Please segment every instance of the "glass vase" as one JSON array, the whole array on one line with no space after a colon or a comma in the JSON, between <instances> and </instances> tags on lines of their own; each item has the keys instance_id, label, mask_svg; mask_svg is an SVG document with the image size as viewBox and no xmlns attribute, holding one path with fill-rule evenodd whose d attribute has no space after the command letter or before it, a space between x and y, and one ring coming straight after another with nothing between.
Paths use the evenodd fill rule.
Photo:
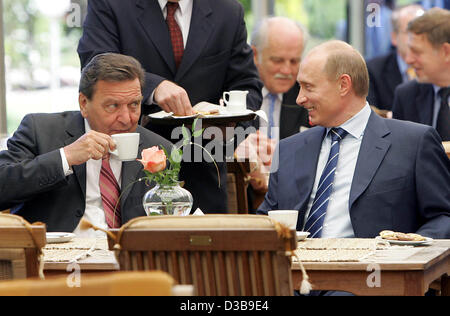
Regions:
<instances>
[{"instance_id":1,"label":"glass vase","mask_svg":"<svg viewBox=\"0 0 450 316\"><path fill-rule=\"evenodd\" d=\"M179 186L179 184L175 184L173 185L157 185L146 193L143 198L143 206L147 216L162 215L169 215L184 216L189 215L193 204L193 197L189 191Z\"/></svg>"}]
</instances>

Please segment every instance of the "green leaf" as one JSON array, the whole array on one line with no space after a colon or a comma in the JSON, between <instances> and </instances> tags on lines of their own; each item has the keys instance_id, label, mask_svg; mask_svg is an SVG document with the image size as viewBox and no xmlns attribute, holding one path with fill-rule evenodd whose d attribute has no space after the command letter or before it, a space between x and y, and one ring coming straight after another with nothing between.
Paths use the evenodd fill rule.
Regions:
<instances>
[{"instance_id":1,"label":"green leaf","mask_svg":"<svg viewBox=\"0 0 450 316\"><path fill-rule=\"evenodd\" d=\"M183 151L180 149L173 149L171 155L171 163L172 165L176 164L180 164L182 159ZM175 166L172 167L175 168Z\"/></svg>"},{"instance_id":2,"label":"green leaf","mask_svg":"<svg viewBox=\"0 0 450 316\"><path fill-rule=\"evenodd\" d=\"M195 118L193 122L192 129L193 134L195 130L196 129L196 125L198 120L198 118Z\"/></svg>"},{"instance_id":3,"label":"green leaf","mask_svg":"<svg viewBox=\"0 0 450 316\"><path fill-rule=\"evenodd\" d=\"M183 144L187 143L186 142L187 140L188 144L191 138L190 134L188 130L184 125L183 123L182 129L183 141L184 139Z\"/></svg>"},{"instance_id":4,"label":"green leaf","mask_svg":"<svg viewBox=\"0 0 450 316\"><path fill-rule=\"evenodd\" d=\"M203 134L203 129L195 131L193 131L193 134L192 134L194 138L199 137Z\"/></svg>"}]
</instances>

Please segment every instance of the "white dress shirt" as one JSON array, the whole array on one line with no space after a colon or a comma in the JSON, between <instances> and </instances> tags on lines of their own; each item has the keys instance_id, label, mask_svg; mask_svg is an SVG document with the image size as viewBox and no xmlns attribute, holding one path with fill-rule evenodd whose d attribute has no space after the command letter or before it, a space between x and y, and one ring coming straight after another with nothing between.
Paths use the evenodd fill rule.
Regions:
<instances>
[{"instance_id":1,"label":"white dress shirt","mask_svg":"<svg viewBox=\"0 0 450 316\"><path fill-rule=\"evenodd\" d=\"M274 127L272 131L272 137L278 144L280 132L280 117L283 94L277 94L277 98L275 102L273 116ZM260 110L264 111L269 119L270 111L270 99L269 92L264 86L262 90L263 101ZM268 122L261 119L259 121L260 130L267 136Z\"/></svg>"},{"instance_id":2,"label":"white dress shirt","mask_svg":"<svg viewBox=\"0 0 450 316\"><path fill-rule=\"evenodd\" d=\"M100 228L108 229L108 226L106 222L100 191L99 183L102 160L95 160L91 159L86 162L86 201L85 212L83 217L94 225ZM110 165L114 175L120 187L121 185L121 177L122 163L115 155L110 155ZM91 237L106 237L105 233L91 229L83 230L78 226L74 232L78 237L88 238ZM69 168L63 149L60 150L63 162L64 174L67 176L73 173ZM85 121L85 128L87 134L91 129L86 119Z\"/></svg>"},{"instance_id":3,"label":"white dress shirt","mask_svg":"<svg viewBox=\"0 0 450 316\"><path fill-rule=\"evenodd\" d=\"M351 222L349 210L349 203L350 191L354 173L365 129L371 113L369 103L357 114L339 127L343 129L349 133L340 143L340 149L339 156L332 193L329 202L323 225L322 238L350 238L354 237L354 231ZM328 134L329 129L327 129L327 136L323 140L317 168L315 181L313 189L305 216L305 224L316 194L321 175L326 165L331 148L331 138Z\"/></svg>"}]
</instances>

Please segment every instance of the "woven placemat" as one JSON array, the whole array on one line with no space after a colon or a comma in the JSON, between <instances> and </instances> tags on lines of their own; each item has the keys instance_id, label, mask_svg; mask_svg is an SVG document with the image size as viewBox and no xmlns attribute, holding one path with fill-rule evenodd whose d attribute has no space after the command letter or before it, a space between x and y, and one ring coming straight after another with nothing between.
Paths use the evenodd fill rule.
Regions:
<instances>
[{"instance_id":1,"label":"woven placemat","mask_svg":"<svg viewBox=\"0 0 450 316\"><path fill-rule=\"evenodd\" d=\"M319 250L315 250L297 249L295 252L299 259L303 262L358 262L374 253L372 250L355 250L341 249ZM294 255L293 260L297 262L297 258Z\"/></svg>"},{"instance_id":2,"label":"woven placemat","mask_svg":"<svg viewBox=\"0 0 450 316\"><path fill-rule=\"evenodd\" d=\"M48 244L43 248L46 250L54 249L57 250L89 250L92 248L95 250L108 250L108 244L106 238L74 238L72 241L64 243L56 243Z\"/></svg>"},{"instance_id":3,"label":"woven placemat","mask_svg":"<svg viewBox=\"0 0 450 316\"><path fill-rule=\"evenodd\" d=\"M335 249L358 250L366 250L385 249L390 245L381 243L375 239L353 238L349 239L343 238L337 238L323 239L317 238L319 239L307 239L303 241L299 241L297 247L298 249L317 250L331 250Z\"/></svg>"},{"instance_id":4,"label":"woven placemat","mask_svg":"<svg viewBox=\"0 0 450 316\"><path fill-rule=\"evenodd\" d=\"M107 238L74 238L71 242L48 244L43 248L44 262L75 262L88 257L102 258L102 256L110 256L110 252L108 250Z\"/></svg>"}]
</instances>

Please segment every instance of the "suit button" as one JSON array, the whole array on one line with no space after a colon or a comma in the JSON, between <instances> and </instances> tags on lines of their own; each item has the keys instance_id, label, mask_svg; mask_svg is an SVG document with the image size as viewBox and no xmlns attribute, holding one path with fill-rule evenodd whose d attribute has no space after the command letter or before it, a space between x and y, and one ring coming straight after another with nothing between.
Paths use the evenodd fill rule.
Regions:
<instances>
[{"instance_id":1,"label":"suit button","mask_svg":"<svg viewBox=\"0 0 450 316\"><path fill-rule=\"evenodd\" d=\"M82 210L78 209L76 211L76 217L80 217L81 218L84 214Z\"/></svg>"}]
</instances>

